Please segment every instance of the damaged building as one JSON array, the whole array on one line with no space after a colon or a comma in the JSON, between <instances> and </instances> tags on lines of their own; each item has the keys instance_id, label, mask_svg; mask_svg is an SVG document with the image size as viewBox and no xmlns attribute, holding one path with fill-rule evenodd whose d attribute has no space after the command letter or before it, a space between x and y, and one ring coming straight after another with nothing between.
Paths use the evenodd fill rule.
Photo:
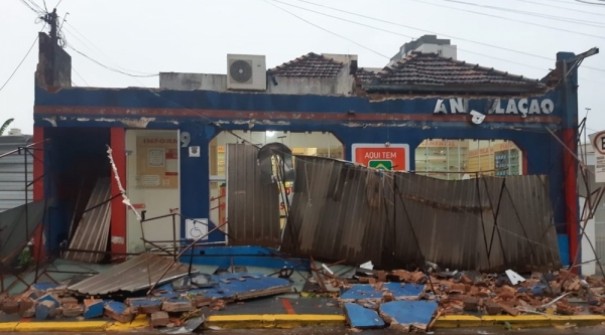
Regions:
<instances>
[{"instance_id":1,"label":"damaged building","mask_svg":"<svg viewBox=\"0 0 605 335\"><path fill-rule=\"evenodd\" d=\"M159 88L109 88L71 87L71 57L42 32L36 77L33 139L42 155L33 163L34 199L53 199L43 223L46 255L96 262L119 258L148 249L175 249L199 238L200 245L187 255L197 262L204 262L213 257L203 248L214 245L242 246L236 253L248 252L243 246L256 245L278 248L292 255L358 264L370 260L383 267L420 265L428 261L454 267L483 270L555 268L572 260L578 251L577 165L574 156L578 131L577 66L586 54L558 53L554 69L538 81L456 59L456 49L449 41L426 36L405 45L384 68L362 68L355 55L309 53L268 70L263 55L227 54L226 74L160 73ZM267 144L276 148L268 168L258 163Z\"/></svg>"}]
</instances>

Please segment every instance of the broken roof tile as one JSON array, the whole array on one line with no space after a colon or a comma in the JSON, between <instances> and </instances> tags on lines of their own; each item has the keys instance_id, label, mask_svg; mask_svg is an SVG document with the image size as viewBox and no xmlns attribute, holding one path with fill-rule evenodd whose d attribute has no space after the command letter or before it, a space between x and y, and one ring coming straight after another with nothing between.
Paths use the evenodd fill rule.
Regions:
<instances>
[{"instance_id":1,"label":"broken roof tile","mask_svg":"<svg viewBox=\"0 0 605 335\"><path fill-rule=\"evenodd\" d=\"M430 87L435 89L444 88L467 88L506 87L529 91L544 89L545 85L537 80L533 80L493 69L448 58L441 57L436 54L415 52L402 59L390 66L385 67L372 82L366 84L368 91L379 90L387 86L393 89L399 87L407 91L414 88L420 89Z\"/></svg>"},{"instance_id":2,"label":"broken roof tile","mask_svg":"<svg viewBox=\"0 0 605 335\"><path fill-rule=\"evenodd\" d=\"M343 67L344 64L324 56L312 52L285 63L270 70L272 74L285 77L300 77L329 78L337 76Z\"/></svg>"},{"instance_id":3,"label":"broken roof tile","mask_svg":"<svg viewBox=\"0 0 605 335\"><path fill-rule=\"evenodd\" d=\"M356 71L355 76L363 83L369 83L376 79L378 76L378 72L376 71L369 70L365 68L360 68Z\"/></svg>"}]
</instances>

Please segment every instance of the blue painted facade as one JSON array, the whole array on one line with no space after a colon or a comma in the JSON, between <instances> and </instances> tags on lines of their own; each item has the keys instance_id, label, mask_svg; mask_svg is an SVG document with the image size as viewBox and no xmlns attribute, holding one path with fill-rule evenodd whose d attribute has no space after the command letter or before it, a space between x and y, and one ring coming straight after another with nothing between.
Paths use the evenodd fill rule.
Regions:
<instances>
[{"instance_id":1,"label":"blue painted facade","mask_svg":"<svg viewBox=\"0 0 605 335\"><path fill-rule=\"evenodd\" d=\"M542 96L528 98L553 100L554 106L552 113L523 116L519 114L488 114L484 123L477 125L472 123L468 111L475 110L487 114L497 97L467 97L469 106L466 113L434 113L437 101L456 97L409 97L371 102L367 97L318 96L312 95L275 95L260 93L155 90L142 88L111 89L97 88L67 88L51 93L36 87L34 115L35 126L47 129L46 136L58 138L79 129L108 129L112 127L132 129L176 129L190 133L192 146L207 148L211 139L223 130L271 130L297 132L323 131L332 133L343 143L346 159L351 160L351 145L355 143L401 143L410 145L410 169L415 170L414 150L424 139L501 139L513 141L524 153L527 174L543 174L549 177L549 188L554 214L554 222L559 233L565 233L567 229L563 159L565 149L549 130L558 135L565 129L577 129L577 76L574 69L568 79ZM188 157L187 148L181 148L180 162L181 210L183 217L209 217L209 156L203 152L200 158ZM45 188L46 196L57 197L57 188L50 177L53 173L65 168L65 163L49 157L45 161ZM64 232L66 212L50 217L49 228L53 231ZM72 146L86 148L90 140L85 134L76 138L70 135ZM56 249L58 236L48 236L51 251ZM210 235L210 241L219 241L225 237L218 231ZM570 58L572 54L560 53L559 59ZM502 94L504 110L509 97ZM184 235L184 221L180 227Z\"/></svg>"}]
</instances>

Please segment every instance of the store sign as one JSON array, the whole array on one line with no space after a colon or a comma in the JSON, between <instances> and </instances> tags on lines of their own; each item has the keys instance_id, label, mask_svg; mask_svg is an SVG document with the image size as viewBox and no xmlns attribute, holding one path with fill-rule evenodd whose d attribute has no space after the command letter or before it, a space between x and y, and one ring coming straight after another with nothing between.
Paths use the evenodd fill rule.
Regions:
<instances>
[{"instance_id":1,"label":"store sign","mask_svg":"<svg viewBox=\"0 0 605 335\"><path fill-rule=\"evenodd\" d=\"M364 143L357 143L352 145L352 158L353 162L372 168L387 170L404 171L409 171L409 145L405 144L386 144Z\"/></svg>"},{"instance_id":2,"label":"store sign","mask_svg":"<svg viewBox=\"0 0 605 335\"><path fill-rule=\"evenodd\" d=\"M595 182L600 183L605 183L605 130L600 132L592 135L590 135L591 142L594 148L595 152Z\"/></svg>"},{"instance_id":3,"label":"store sign","mask_svg":"<svg viewBox=\"0 0 605 335\"><path fill-rule=\"evenodd\" d=\"M487 114L514 115L525 117L533 115L549 115L553 113L555 106L553 100L548 98L524 98L520 99L495 99L489 106ZM469 113L469 100L461 98L454 98L450 99L438 99L435 105L433 114L465 114Z\"/></svg>"}]
</instances>

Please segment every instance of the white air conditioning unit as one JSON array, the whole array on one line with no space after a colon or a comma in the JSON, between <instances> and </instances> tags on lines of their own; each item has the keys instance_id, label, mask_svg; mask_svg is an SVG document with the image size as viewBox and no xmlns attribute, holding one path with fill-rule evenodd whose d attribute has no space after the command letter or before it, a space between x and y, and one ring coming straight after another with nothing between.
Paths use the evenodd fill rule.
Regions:
<instances>
[{"instance_id":1,"label":"white air conditioning unit","mask_svg":"<svg viewBox=\"0 0 605 335\"><path fill-rule=\"evenodd\" d=\"M227 57L227 89L232 90L251 90L266 91L266 72L265 55L250 55L228 54Z\"/></svg>"}]
</instances>

